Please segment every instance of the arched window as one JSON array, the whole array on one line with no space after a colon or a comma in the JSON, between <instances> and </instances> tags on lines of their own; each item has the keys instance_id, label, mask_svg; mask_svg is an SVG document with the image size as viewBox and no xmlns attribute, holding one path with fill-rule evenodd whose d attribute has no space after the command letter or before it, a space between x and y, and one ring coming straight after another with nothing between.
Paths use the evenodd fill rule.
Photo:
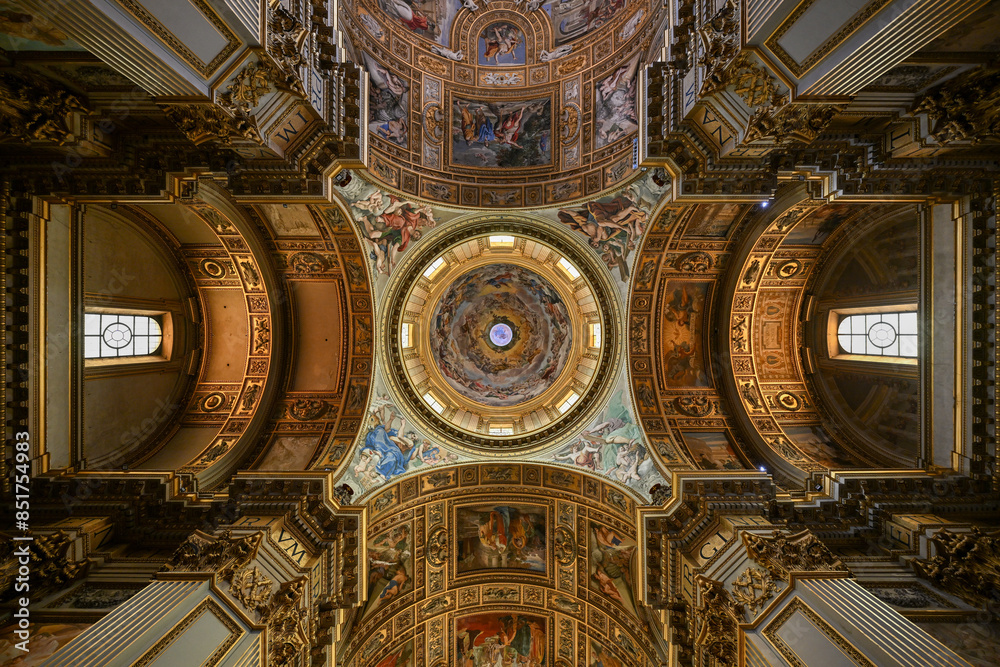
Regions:
<instances>
[{"instance_id":1,"label":"arched window","mask_svg":"<svg viewBox=\"0 0 1000 667\"><path fill-rule=\"evenodd\" d=\"M885 362L894 359L916 359L918 354L918 327L917 312L910 306L901 306L875 310L867 308L865 312L850 313L843 311L839 311L836 334L838 353L832 356L844 355L874 357Z\"/></svg>"},{"instance_id":2,"label":"arched window","mask_svg":"<svg viewBox=\"0 0 1000 667\"><path fill-rule=\"evenodd\" d=\"M160 354L163 338L161 317L135 314L86 312L84 326L84 359L97 359L147 356Z\"/></svg>"}]
</instances>

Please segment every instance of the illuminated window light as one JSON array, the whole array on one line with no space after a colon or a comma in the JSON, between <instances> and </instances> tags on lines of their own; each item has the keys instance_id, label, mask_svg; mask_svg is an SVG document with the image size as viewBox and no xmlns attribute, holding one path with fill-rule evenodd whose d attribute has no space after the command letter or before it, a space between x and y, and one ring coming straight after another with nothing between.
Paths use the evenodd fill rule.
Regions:
<instances>
[{"instance_id":1,"label":"illuminated window light","mask_svg":"<svg viewBox=\"0 0 1000 667\"><path fill-rule=\"evenodd\" d=\"M578 279L581 275L579 271L565 258L561 258L558 263L558 266L574 280Z\"/></svg>"},{"instance_id":2,"label":"illuminated window light","mask_svg":"<svg viewBox=\"0 0 1000 667\"><path fill-rule=\"evenodd\" d=\"M444 257L439 257L427 267L423 273L423 277L430 279L445 263Z\"/></svg>"},{"instance_id":3,"label":"illuminated window light","mask_svg":"<svg viewBox=\"0 0 1000 667\"><path fill-rule=\"evenodd\" d=\"M871 313L843 316L838 325L837 334L840 348L843 353L876 357L916 358L918 354L919 329L916 311L901 311L890 307L883 311Z\"/></svg>"},{"instance_id":4,"label":"illuminated window light","mask_svg":"<svg viewBox=\"0 0 1000 667\"><path fill-rule=\"evenodd\" d=\"M559 406L558 410L562 415L566 412L576 403L580 396L574 391L563 403L563 404Z\"/></svg>"},{"instance_id":5,"label":"illuminated window light","mask_svg":"<svg viewBox=\"0 0 1000 667\"><path fill-rule=\"evenodd\" d=\"M515 237L507 235L497 235L495 236L489 236L490 248L514 248Z\"/></svg>"},{"instance_id":6,"label":"illuminated window light","mask_svg":"<svg viewBox=\"0 0 1000 667\"><path fill-rule=\"evenodd\" d=\"M403 348L408 348L412 347L411 333L412 327L412 323L403 323L401 330L401 343Z\"/></svg>"},{"instance_id":7,"label":"illuminated window light","mask_svg":"<svg viewBox=\"0 0 1000 667\"><path fill-rule=\"evenodd\" d=\"M600 323L594 323L590 325L590 347L595 348L599 348L602 343L602 332Z\"/></svg>"},{"instance_id":8,"label":"illuminated window light","mask_svg":"<svg viewBox=\"0 0 1000 667\"><path fill-rule=\"evenodd\" d=\"M428 405L439 414L443 413L445 407L438 401L429 393L424 393L423 398Z\"/></svg>"},{"instance_id":9,"label":"illuminated window light","mask_svg":"<svg viewBox=\"0 0 1000 667\"><path fill-rule=\"evenodd\" d=\"M86 312L84 320L84 355L86 359L148 356L160 354L162 343L162 317L153 317L142 315L120 313L106 313Z\"/></svg>"},{"instance_id":10,"label":"illuminated window light","mask_svg":"<svg viewBox=\"0 0 1000 667\"><path fill-rule=\"evenodd\" d=\"M489 427L489 435L509 436L514 434L513 424L491 424Z\"/></svg>"}]
</instances>

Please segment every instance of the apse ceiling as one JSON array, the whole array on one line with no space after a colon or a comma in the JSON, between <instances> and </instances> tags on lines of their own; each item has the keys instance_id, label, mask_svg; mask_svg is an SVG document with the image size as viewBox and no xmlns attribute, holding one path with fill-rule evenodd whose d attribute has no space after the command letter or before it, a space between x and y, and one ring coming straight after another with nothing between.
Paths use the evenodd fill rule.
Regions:
<instances>
[{"instance_id":1,"label":"apse ceiling","mask_svg":"<svg viewBox=\"0 0 1000 667\"><path fill-rule=\"evenodd\" d=\"M637 170L637 94L641 67L657 44L663 9L644 0L571 0L567 2L444 0L409 3L402 0L349 0L343 4L344 29L351 39L357 62L363 63L370 76L368 130L371 175L390 189L455 206L526 207L554 204L593 195L622 183Z\"/></svg>"}]
</instances>

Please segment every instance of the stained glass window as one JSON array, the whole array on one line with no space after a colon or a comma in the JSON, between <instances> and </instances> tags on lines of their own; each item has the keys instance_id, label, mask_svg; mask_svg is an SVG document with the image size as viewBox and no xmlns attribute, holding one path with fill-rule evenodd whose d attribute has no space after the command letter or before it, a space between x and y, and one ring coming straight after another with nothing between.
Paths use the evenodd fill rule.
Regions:
<instances>
[{"instance_id":1,"label":"stained glass window","mask_svg":"<svg viewBox=\"0 0 1000 667\"><path fill-rule=\"evenodd\" d=\"M127 314L86 312L84 318L84 358L89 359L147 356L159 353L162 345L162 327L158 317Z\"/></svg>"},{"instance_id":2,"label":"stained glass window","mask_svg":"<svg viewBox=\"0 0 1000 667\"><path fill-rule=\"evenodd\" d=\"M888 311L884 312L846 315L841 317L837 329L838 342L842 353L867 356L916 358L918 353L918 337L917 312Z\"/></svg>"}]
</instances>

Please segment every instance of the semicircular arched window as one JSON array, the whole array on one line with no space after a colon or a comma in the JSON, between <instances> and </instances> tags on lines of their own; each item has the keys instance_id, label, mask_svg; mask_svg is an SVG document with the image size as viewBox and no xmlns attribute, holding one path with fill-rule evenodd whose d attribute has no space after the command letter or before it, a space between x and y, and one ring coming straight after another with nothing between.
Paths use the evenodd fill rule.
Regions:
<instances>
[{"instance_id":1,"label":"semicircular arched window","mask_svg":"<svg viewBox=\"0 0 1000 667\"><path fill-rule=\"evenodd\" d=\"M159 316L154 316L120 313L108 313L86 312L84 318L84 359L95 359L150 356L160 354L163 341L162 321Z\"/></svg>"},{"instance_id":2,"label":"semicircular arched window","mask_svg":"<svg viewBox=\"0 0 1000 667\"><path fill-rule=\"evenodd\" d=\"M836 352L832 357L862 357L878 361L895 361L914 360L918 357L919 343L918 314L913 306L904 305L876 309L866 308L862 312L842 310L836 313Z\"/></svg>"}]
</instances>

